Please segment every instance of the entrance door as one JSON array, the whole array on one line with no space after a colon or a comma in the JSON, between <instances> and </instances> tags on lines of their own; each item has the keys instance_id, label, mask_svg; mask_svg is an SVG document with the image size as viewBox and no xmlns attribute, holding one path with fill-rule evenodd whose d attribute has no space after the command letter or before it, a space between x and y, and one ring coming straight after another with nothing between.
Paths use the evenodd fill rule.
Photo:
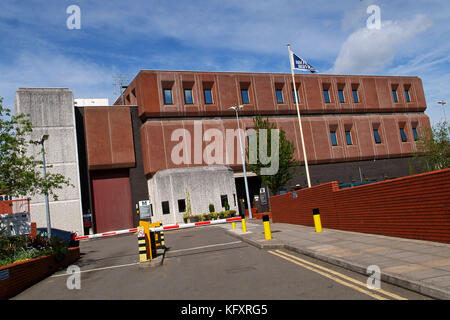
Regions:
<instances>
[{"instance_id":1,"label":"entrance door","mask_svg":"<svg viewBox=\"0 0 450 320\"><path fill-rule=\"evenodd\" d=\"M94 218L96 230L99 233L109 231L133 228L133 213L131 197L129 173L128 169L117 169L119 170L93 171L90 172L92 184L92 193L94 209Z\"/></svg>"}]
</instances>

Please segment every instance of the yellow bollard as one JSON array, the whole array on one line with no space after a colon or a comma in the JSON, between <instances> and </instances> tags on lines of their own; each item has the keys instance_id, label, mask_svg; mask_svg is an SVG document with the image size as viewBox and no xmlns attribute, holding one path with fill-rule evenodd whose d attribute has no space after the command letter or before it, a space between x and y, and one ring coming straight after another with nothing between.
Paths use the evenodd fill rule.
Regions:
<instances>
[{"instance_id":1,"label":"yellow bollard","mask_svg":"<svg viewBox=\"0 0 450 320\"><path fill-rule=\"evenodd\" d=\"M245 218L242 218L241 223L242 221L242 226L243 232L247 232L246 227Z\"/></svg>"},{"instance_id":2,"label":"yellow bollard","mask_svg":"<svg viewBox=\"0 0 450 320\"><path fill-rule=\"evenodd\" d=\"M140 262L144 262L148 260L147 257L147 252L145 234L144 228L143 226L139 226L137 229L139 230L137 231L138 237L138 244L139 260Z\"/></svg>"},{"instance_id":3,"label":"yellow bollard","mask_svg":"<svg viewBox=\"0 0 450 320\"><path fill-rule=\"evenodd\" d=\"M142 226L144 229L146 245L147 258L151 260L153 258L152 247L151 243L152 244L150 232L150 222L141 220L140 219L139 226Z\"/></svg>"},{"instance_id":4,"label":"yellow bollard","mask_svg":"<svg viewBox=\"0 0 450 320\"><path fill-rule=\"evenodd\" d=\"M270 240L272 239L271 232L269 217L269 215L264 215L263 218L263 222L265 237L266 240Z\"/></svg>"},{"instance_id":5,"label":"yellow bollard","mask_svg":"<svg viewBox=\"0 0 450 320\"><path fill-rule=\"evenodd\" d=\"M315 208L314 210L313 208L313 216L315 228L316 232L322 232L322 227L321 223L320 214L319 208Z\"/></svg>"},{"instance_id":6,"label":"yellow bollard","mask_svg":"<svg viewBox=\"0 0 450 320\"><path fill-rule=\"evenodd\" d=\"M232 222L232 229L235 230L236 228L235 222Z\"/></svg>"}]
</instances>

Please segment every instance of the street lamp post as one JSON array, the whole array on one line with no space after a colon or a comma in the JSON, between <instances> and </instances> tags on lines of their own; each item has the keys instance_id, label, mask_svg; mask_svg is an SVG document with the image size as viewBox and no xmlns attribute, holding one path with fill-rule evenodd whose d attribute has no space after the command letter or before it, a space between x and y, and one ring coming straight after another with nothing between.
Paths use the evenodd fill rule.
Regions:
<instances>
[{"instance_id":1,"label":"street lamp post","mask_svg":"<svg viewBox=\"0 0 450 320\"><path fill-rule=\"evenodd\" d=\"M45 196L45 204L46 210L47 230L47 235L50 240L51 238L51 225L49 207L48 192L46 189ZM46 163L45 156L44 141L48 140L49 135L45 134L42 138L40 142L42 146L43 166L43 175L45 181L46 179Z\"/></svg>"},{"instance_id":2,"label":"street lamp post","mask_svg":"<svg viewBox=\"0 0 450 320\"><path fill-rule=\"evenodd\" d=\"M249 217L251 219L252 219L252 215L250 198L249 194L247 178L246 172L245 159L241 138L240 125L239 123L238 110L243 108L243 105L238 105L240 106L235 106L228 108L233 110L236 112L236 116L238 128L239 142L240 146L241 156L243 168L244 179L246 195L248 205ZM244 215L245 217L245 213L244 211Z\"/></svg>"},{"instance_id":3,"label":"street lamp post","mask_svg":"<svg viewBox=\"0 0 450 320\"><path fill-rule=\"evenodd\" d=\"M442 105L443 112L444 116L444 120L446 123L447 119L446 121L445 107L445 104L447 104L447 102L443 100L438 101L437 103Z\"/></svg>"}]
</instances>

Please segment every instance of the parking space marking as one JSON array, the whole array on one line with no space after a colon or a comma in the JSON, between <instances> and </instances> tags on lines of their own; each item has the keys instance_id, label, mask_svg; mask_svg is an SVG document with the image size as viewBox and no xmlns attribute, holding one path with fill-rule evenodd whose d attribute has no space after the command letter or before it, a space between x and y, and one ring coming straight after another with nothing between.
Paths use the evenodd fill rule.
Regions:
<instances>
[{"instance_id":1,"label":"parking space marking","mask_svg":"<svg viewBox=\"0 0 450 320\"><path fill-rule=\"evenodd\" d=\"M97 271L105 270L118 268L131 266L139 264L139 262L135 262L135 263L126 264L122 265L113 266L98 268L91 269L85 270L81 270L80 273L83 273ZM51 278L72 275L70 274L59 274L57 275L52 275Z\"/></svg>"},{"instance_id":2,"label":"parking space marking","mask_svg":"<svg viewBox=\"0 0 450 320\"><path fill-rule=\"evenodd\" d=\"M242 243L242 241L233 241L235 242L230 242L218 244L209 245L196 247L183 249L175 250L168 250L167 253L175 253L179 252L188 251L199 249L209 248L214 247L228 245L233 244Z\"/></svg>"}]
</instances>

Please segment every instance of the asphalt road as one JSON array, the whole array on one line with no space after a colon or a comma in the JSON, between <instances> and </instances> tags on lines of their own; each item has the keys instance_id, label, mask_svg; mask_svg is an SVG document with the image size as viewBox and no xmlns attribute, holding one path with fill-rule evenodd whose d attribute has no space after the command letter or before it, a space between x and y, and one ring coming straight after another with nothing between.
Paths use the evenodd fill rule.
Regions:
<instances>
[{"instance_id":1,"label":"asphalt road","mask_svg":"<svg viewBox=\"0 0 450 320\"><path fill-rule=\"evenodd\" d=\"M61 270L18 295L12 299L166 299L223 300L250 299L278 300L327 299L337 300L428 299L416 293L385 283L381 283L382 291L369 289L366 285L367 277L314 259L284 250L261 250L240 241L226 234L224 229L218 226L165 232L167 250L161 266L149 268L139 268L136 235L131 235L80 242L82 257L76 264L81 270L80 289L69 290L66 284L69 277L65 270Z\"/></svg>"}]
</instances>

